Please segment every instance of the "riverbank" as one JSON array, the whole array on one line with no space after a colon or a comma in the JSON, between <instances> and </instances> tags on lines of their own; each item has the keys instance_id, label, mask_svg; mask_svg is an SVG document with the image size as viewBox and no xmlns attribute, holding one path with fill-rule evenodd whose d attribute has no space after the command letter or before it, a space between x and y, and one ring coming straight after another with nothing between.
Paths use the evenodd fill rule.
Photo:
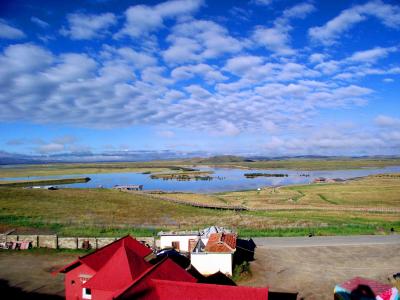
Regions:
<instances>
[{"instance_id":1,"label":"riverbank","mask_svg":"<svg viewBox=\"0 0 400 300\"><path fill-rule=\"evenodd\" d=\"M5 181L0 181L0 188L3 187L37 187L46 186L61 185L66 184L81 183L85 183L91 180L90 179L89 177L81 177L79 178L72 178L54 179L32 180L27 180Z\"/></svg>"}]
</instances>

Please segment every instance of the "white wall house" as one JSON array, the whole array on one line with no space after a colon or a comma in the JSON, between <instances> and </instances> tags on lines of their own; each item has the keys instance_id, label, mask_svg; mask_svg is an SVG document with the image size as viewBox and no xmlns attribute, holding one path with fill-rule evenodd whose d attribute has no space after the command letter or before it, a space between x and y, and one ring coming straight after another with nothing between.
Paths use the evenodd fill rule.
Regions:
<instances>
[{"instance_id":1,"label":"white wall house","mask_svg":"<svg viewBox=\"0 0 400 300\"><path fill-rule=\"evenodd\" d=\"M160 238L160 248L162 249L169 248L173 248L182 252L189 252L189 246L190 240L194 241L194 244L198 241L199 237L199 233L192 232L190 233L161 233L159 234Z\"/></svg>"},{"instance_id":2,"label":"white wall house","mask_svg":"<svg viewBox=\"0 0 400 300\"><path fill-rule=\"evenodd\" d=\"M215 273L219 271L227 275L232 276L233 254L231 253L221 253L199 252L191 252L191 262L192 266L196 268L201 274L206 275L210 275Z\"/></svg>"}]
</instances>

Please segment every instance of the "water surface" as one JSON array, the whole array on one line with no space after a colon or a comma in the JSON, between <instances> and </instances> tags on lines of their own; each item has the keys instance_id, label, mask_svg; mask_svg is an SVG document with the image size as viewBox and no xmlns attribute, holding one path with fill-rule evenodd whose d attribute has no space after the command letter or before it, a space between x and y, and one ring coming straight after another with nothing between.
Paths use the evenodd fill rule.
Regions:
<instances>
[{"instance_id":1,"label":"water surface","mask_svg":"<svg viewBox=\"0 0 400 300\"><path fill-rule=\"evenodd\" d=\"M369 168L352 170L336 170L310 171L275 169L265 170L256 169L256 170L224 168L216 168L202 167L198 169L206 171L214 171L213 177L225 178L208 181L199 180L183 181L155 179L151 179L149 174L133 173L132 172L124 173L89 174L37 177L1 178L0 180L28 180L79 177L91 177L90 181L86 183L78 183L63 185L61 187L82 188L95 188L99 187L110 188L116 185L137 184L142 184L145 190L154 190L173 191L192 192L207 193L253 189L269 186L274 186L300 184L308 184L318 177L346 179L376 174L389 173L400 173L400 166L392 166L384 168L374 169ZM246 178L243 174L251 172L276 174L277 173L288 174L288 177L266 177ZM308 177L300 176L302 174L308 174Z\"/></svg>"}]
</instances>

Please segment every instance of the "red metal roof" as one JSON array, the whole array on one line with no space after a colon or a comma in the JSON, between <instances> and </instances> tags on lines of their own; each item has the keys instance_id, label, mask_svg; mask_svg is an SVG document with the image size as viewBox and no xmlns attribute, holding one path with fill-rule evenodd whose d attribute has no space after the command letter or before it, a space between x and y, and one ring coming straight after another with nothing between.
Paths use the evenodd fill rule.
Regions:
<instances>
[{"instance_id":1,"label":"red metal roof","mask_svg":"<svg viewBox=\"0 0 400 300\"><path fill-rule=\"evenodd\" d=\"M236 245L237 235L232 233L212 233L209 238L206 246L204 250L207 252L234 252L236 248Z\"/></svg>"},{"instance_id":2,"label":"red metal roof","mask_svg":"<svg viewBox=\"0 0 400 300\"><path fill-rule=\"evenodd\" d=\"M166 258L159 263L148 269L142 274L138 277L134 281L124 288L114 293L114 299L154 299L156 290L152 284L151 279L168 279L174 283L178 281L192 282L196 282L197 280L185 270L170 259Z\"/></svg>"},{"instance_id":3,"label":"red metal roof","mask_svg":"<svg viewBox=\"0 0 400 300\"><path fill-rule=\"evenodd\" d=\"M379 295L384 292L391 289L393 287L392 286L378 282L377 281L364 278L360 277L355 277L341 284L339 284L340 287L350 292L354 291L355 290L360 286L368 286L372 291L375 295Z\"/></svg>"},{"instance_id":4,"label":"red metal roof","mask_svg":"<svg viewBox=\"0 0 400 300\"><path fill-rule=\"evenodd\" d=\"M79 258L75 261L65 266L56 272L59 273L65 273L81 264L85 264L95 271L100 270L107 262L119 248L124 246L130 249L138 255L144 257L152 253L152 250L141 243L135 239L128 235L93 252Z\"/></svg>"},{"instance_id":5,"label":"red metal roof","mask_svg":"<svg viewBox=\"0 0 400 300\"><path fill-rule=\"evenodd\" d=\"M268 288L260 288L237 286L232 286L208 284L203 284L188 282L175 282L167 280L160 280L154 279L153 281L155 286L157 297L152 299L162 300L179 299L204 300L213 300L218 299L223 300L227 299L232 300L268 300Z\"/></svg>"},{"instance_id":6,"label":"red metal roof","mask_svg":"<svg viewBox=\"0 0 400 300\"><path fill-rule=\"evenodd\" d=\"M81 287L83 287L101 290L112 291L123 288L129 284L146 270L151 268L151 264L147 262L140 256L131 250L128 246L125 245L120 247L99 271L88 281Z\"/></svg>"}]
</instances>

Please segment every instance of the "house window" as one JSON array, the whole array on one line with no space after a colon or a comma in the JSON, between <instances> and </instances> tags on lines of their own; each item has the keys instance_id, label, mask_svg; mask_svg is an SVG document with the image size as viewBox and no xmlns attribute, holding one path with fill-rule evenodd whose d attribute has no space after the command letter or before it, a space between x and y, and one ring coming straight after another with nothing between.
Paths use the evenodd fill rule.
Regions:
<instances>
[{"instance_id":1,"label":"house window","mask_svg":"<svg viewBox=\"0 0 400 300\"><path fill-rule=\"evenodd\" d=\"M82 293L82 298L85 299L92 299L91 290L92 289L87 288L83 288Z\"/></svg>"},{"instance_id":2,"label":"house window","mask_svg":"<svg viewBox=\"0 0 400 300\"><path fill-rule=\"evenodd\" d=\"M179 241L173 241L172 244L172 248L179 251L180 249L180 245Z\"/></svg>"}]
</instances>

